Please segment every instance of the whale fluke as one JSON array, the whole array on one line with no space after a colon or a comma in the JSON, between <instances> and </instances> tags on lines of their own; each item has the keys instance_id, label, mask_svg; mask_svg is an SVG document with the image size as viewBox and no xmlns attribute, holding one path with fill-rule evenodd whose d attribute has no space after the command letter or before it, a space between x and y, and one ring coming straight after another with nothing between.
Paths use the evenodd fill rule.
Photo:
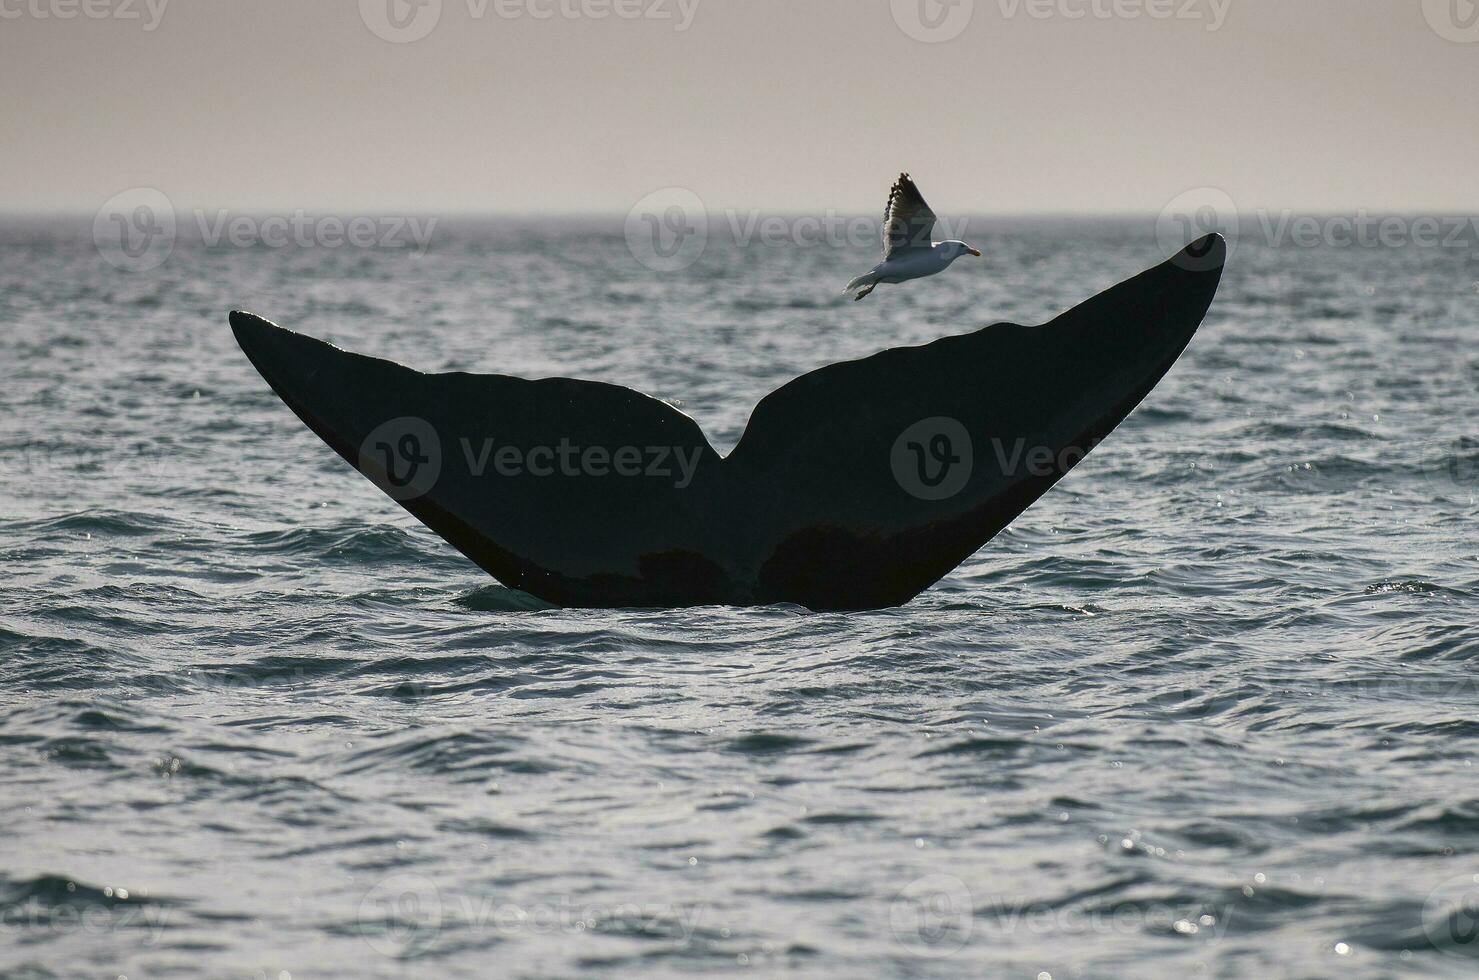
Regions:
<instances>
[{"instance_id":1,"label":"whale fluke","mask_svg":"<svg viewBox=\"0 0 1479 980\"><path fill-rule=\"evenodd\" d=\"M1036 328L1004 323L917 347L893 349L805 374L762 399L730 456L719 457L694 421L665 403L621 386L568 379L525 380L501 375L425 374L392 362L347 352L238 310L229 317L238 343L292 411L348 462L499 582L561 606L661 607L792 602L817 610L867 609L904 604L976 551L1057 482L1132 411L1173 365L1200 325L1217 289L1226 255L1225 243L1214 235Z\"/></svg>"}]
</instances>

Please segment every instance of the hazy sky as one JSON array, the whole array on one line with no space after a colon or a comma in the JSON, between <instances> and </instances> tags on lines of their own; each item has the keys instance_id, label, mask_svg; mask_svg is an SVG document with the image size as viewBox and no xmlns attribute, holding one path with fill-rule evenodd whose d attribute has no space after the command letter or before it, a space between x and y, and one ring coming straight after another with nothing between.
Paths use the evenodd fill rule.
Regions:
<instances>
[{"instance_id":1,"label":"hazy sky","mask_svg":"<svg viewBox=\"0 0 1479 980\"><path fill-rule=\"evenodd\" d=\"M1470 0L957 0L653 0L398 0L162 0L77 0L0 0L1 210L94 210L119 190L155 186L178 206L270 211L624 211L658 187L689 187L709 206L809 213L879 211L892 176L909 168L940 212L1156 211L1188 187L1217 186L1245 209L1479 211L1479 42Z\"/></svg>"}]
</instances>

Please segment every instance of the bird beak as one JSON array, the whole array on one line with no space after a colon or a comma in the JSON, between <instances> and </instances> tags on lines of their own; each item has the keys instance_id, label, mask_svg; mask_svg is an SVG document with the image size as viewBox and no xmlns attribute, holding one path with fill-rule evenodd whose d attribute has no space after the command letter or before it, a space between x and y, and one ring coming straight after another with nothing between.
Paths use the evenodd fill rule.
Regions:
<instances>
[{"instance_id":1,"label":"bird beak","mask_svg":"<svg viewBox=\"0 0 1479 980\"><path fill-rule=\"evenodd\" d=\"M982 253L977 249L971 248L969 251L972 256L978 257L982 257Z\"/></svg>"}]
</instances>

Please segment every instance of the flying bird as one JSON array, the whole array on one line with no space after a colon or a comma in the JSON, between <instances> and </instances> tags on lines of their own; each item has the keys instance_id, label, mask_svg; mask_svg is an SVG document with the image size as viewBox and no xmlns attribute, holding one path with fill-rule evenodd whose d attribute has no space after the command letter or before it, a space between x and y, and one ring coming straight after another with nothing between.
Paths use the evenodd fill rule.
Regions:
<instances>
[{"instance_id":1,"label":"flying bird","mask_svg":"<svg viewBox=\"0 0 1479 980\"><path fill-rule=\"evenodd\" d=\"M860 290L854 300L862 300L881 283L895 284L934 275L949 267L956 258L966 254L980 257L983 253L963 241L932 242L936 217L908 173L902 173L891 189L884 221L884 260L867 273L850 281L844 291Z\"/></svg>"}]
</instances>

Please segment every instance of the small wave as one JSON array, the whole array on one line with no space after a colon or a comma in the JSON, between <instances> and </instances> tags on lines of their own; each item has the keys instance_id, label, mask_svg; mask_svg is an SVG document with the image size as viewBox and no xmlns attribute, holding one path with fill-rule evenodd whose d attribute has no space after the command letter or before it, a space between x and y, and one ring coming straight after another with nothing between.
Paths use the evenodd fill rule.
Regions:
<instances>
[{"instance_id":1,"label":"small wave","mask_svg":"<svg viewBox=\"0 0 1479 980\"><path fill-rule=\"evenodd\" d=\"M808 739L779 733L757 732L732 739L724 746L731 752L748 755L768 755L788 753L802 750L811 746L813 742Z\"/></svg>"},{"instance_id":2,"label":"small wave","mask_svg":"<svg viewBox=\"0 0 1479 980\"><path fill-rule=\"evenodd\" d=\"M1015 755L1031 744L1023 740L1014 738L989 738L976 737L956 741L915 754L917 758L948 755L1003 757Z\"/></svg>"},{"instance_id":3,"label":"small wave","mask_svg":"<svg viewBox=\"0 0 1479 980\"><path fill-rule=\"evenodd\" d=\"M43 690L95 690L117 666L135 660L115 650L72 637L25 633L0 627L0 647L6 651L8 672L5 682L13 688Z\"/></svg>"},{"instance_id":4,"label":"small wave","mask_svg":"<svg viewBox=\"0 0 1479 980\"><path fill-rule=\"evenodd\" d=\"M1431 583L1420 581L1388 581L1369 586L1364 590L1367 595L1396 593L1425 595L1438 593L1445 590L1441 587Z\"/></svg>"},{"instance_id":5,"label":"small wave","mask_svg":"<svg viewBox=\"0 0 1479 980\"><path fill-rule=\"evenodd\" d=\"M498 585L489 585L458 596L452 600L454 604L468 610L480 612L524 612L556 609L555 605L518 590Z\"/></svg>"},{"instance_id":6,"label":"small wave","mask_svg":"<svg viewBox=\"0 0 1479 980\"><path fill-rule=\"evenodd\" d=\"M483 818L445 819L436 826L439 832L461 833L501 840L531 840L539 835L531 830Z\"/></svg>"},{"instance_id":7,"label":"small wave","mask_svg":"<svg viewBox=\"0 0 1479 980\"><path fill-rule=\"evenodd\" d=\"M1472 800L1421 809L1395 827L1392 832L1416 832L1421 839L1450 841L1452 847L1460 840L1479 841L1479 801Z\"/></svg>"},{"instance_id":8,"label":"small wave","mask_svg":"<svg viewBox=\"0 0 1479 980\"><path fill-rule=\"evenodd\" d=\"M138 537L158 534L162 529L161 524L168 525L173 522L167 520L162 523L158 515L106 510L90 510L66 514L55 517L17 522L11 529L29 532L39 537L60 534L86 534L99 536Z\"/></svg>"},{"instance_id":9,"label":"small wave","mask_svg":"<svg viewBox=\"0 0 1479 980\"><path fill-rule=\"evenodd\" d=\"M847 297L839 292L835 297L829 296L822 298L811 296L799 296L767 298L743 294L737 294L731 297L728 305L737 312L749 314L785 310L813 310L830 308L848 302Z\"/></svg>"},{"instance_id":10,"label":"small wave","mask_svg":"<svg viewBox=\"0 0 1479 980\"><path fill-rule=\"evenodd\" d=\"M357 318L381 317L387 311L357 298L343 300L322 298L309 296L304 308L304 315L329 314Z\"/></svg>"},{"instance_id":11,"label":"small wave","mask_svg":"<svg viewBox=\"0 0 1479 980\"><path fill-rule=\"evenodd\" d=\"M383 770L416 770L440 774L466 773L468 777L483 780L492 772L513 772L536 774L554 771L559 767L547 760L524 754L525 741L514 736L500 736L477 732L453 732L441 734L418 733L384 739L369 748L356 750L349 754L342 768L344 773L363 773Z\"/></svg>"},{"instance_id":12,"label":"small wave","mask_svg":"<svg viewBox=\"0 0 1479 980\"><path fill-rule=\"evenodd\" d=\"M402 528L383 526L366 526L356 523L333 527L303 527L251 532L243 536L247 545L254 553L290 556L310 556L320 560L330 559L347 564L371 563L395 560L413 560L422 553L422 543Z\"/></svg>"},{"instance_id":13,"label":"small wave","mask_svg":"<svg viewBox=\"0 0 1479 980\"><path fill-rule=\"evenodd\" d=\"M1251 423L1242 427L1229 437L1229 443L1267 441L1307 446L1320 440L1331 440L1339 442L1368 442L1377 438L1376 434L1354 425L1323 421L1301 424L1272 421Z\"/></svg>"},{"instance_id":14,"label":"small wave","mask_svg":"<svg viewBox=\"0 0 1479 980\"><path fill-rule=\"evenodd\" d=\"M43 874L28 878L11 878L0 873L0 909L10 910L36 905L54 909L113 908L148 905L161 906L175 904L166 899L150 895L147 890L119 885L92 885L78 880L55 874Z\"/></svg>"}]
</instances>

